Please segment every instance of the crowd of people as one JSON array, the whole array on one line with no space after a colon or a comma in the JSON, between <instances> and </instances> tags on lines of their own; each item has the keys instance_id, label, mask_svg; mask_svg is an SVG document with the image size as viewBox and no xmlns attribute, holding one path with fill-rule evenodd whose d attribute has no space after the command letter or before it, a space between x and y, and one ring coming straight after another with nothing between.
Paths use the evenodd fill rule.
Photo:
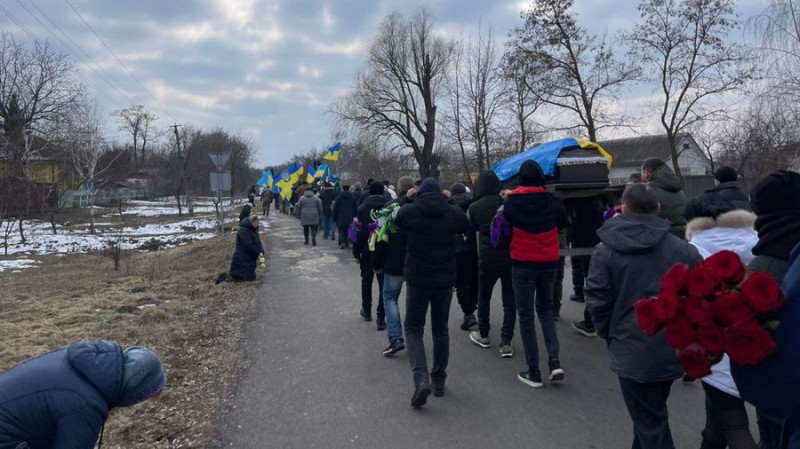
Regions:
<instances>
[{"instance_id":1,"label":"crowd of people","mask_svg":"<svg viewBox=\"0 0 800 449\"><path fill-rule=\"evenodd\" d=\"M562 250L571 247L572 301L585 303L584 319L571 324L582 336L606 340L610 367L618 377L622 396L633 423L634 448L673 448L666 405L672 382L685 376L663 334L648 338L638 326L633 305L638 299L659 294L661 277L677 262L691 266L722 250L734 251L751 270L768 272L780 283L789 269L792 251L800 242L800 174L781 170L759 181L748 195L739 187L737 171L727 166L715 171L715 188L689 200L673 170L659 158L647 159L616 201L602 194L561 200L545 186L546 177L535 161L522 163L515 187L505 190L493 171L481 173L472 190L463 183L454 183L444 190L436 179L416 180L403 176L395 185L370 179L363 185L300 184L283 210L300 218L306 243L316 244L317 226L343 249L351 249L362 278L360 315L366 322L374 320L388 341L382 355L391 356L407 349L414 383L411 406L425 406L429 395L444 397L449 355L449 316L454 292L462 314L461 327L476 346L491 348L490 305L495 284L500 281L503 316L499 337L500 357L513 357L511 342L518 322L525 364L517 379L534 389L566 379L555 322L560 319L566 261ZM758 408L759 445L751 434L744 400L737 387L731 361L726 357L701 381L706 395L706 419L701 448L788 448L800 444L796 417L776 416ZM433 342L432 366L428 366L423 336L428 308ZM540 365L536 326L538 320L548 361L544 372ZM398 303L403 285L407 285L405 310L402 314ZM378 282L378 298L373 298L373 283Z\"/></svg>"}]
</instances>

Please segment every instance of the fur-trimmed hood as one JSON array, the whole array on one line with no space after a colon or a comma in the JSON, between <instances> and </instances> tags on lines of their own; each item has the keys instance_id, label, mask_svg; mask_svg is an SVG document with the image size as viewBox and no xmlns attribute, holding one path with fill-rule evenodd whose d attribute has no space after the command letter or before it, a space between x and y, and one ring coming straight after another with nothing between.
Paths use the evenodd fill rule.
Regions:
<instances>
[{"instance_id":1,"label":"fur-trimmed hood","mask_svg":"<svg viewBox=\"0 0 800 449\"><path fill-rule=\"evenodd\" d=\"M753 258L752 249L758 241L758 236L753 227L756 217L752 212L741 210L735 210L719 215L716 220L706 217L697 218L690 221L686 229L687 240L697 248L704 259L722 250L729 250L734 252L741 258L744 263L749 263Z\"/></svg>"},{"instance_id":2,"label":"fur-trimmed hood","mask_svg":"<svg viewBox=\"0 0 800 449\"><path fill-rule=\"evenodd\" d=\"M686 240L691 241L693 236L698 233L704 231L714 228L754 229L754 226L757 216L752 212L744 210L734 210L719 215L716 219L709 217L701 217L695 218L689 221L686 227Z\"/></svg>"}]
</instances>

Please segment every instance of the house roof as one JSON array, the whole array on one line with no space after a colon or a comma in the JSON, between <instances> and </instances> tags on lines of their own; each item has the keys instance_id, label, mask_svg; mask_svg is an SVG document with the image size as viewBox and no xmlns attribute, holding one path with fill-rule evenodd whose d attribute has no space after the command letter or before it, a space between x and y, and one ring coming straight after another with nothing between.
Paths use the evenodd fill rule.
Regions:
<instances>
[{"instance_id":1,"label":"house roof","mask_svg":"<svg viewBox=\"0 0 800 449\"><path fill-rule=\"evenodd\" d=\"M663 159L669 158L671 153L666 134L662 134L600 141L598 142L614 159L614 165L641 165L646 158L655 157ZM679 144L686 136L692 137L686 133L679 133L676 140Z\"/></svg>"}]
</instances>

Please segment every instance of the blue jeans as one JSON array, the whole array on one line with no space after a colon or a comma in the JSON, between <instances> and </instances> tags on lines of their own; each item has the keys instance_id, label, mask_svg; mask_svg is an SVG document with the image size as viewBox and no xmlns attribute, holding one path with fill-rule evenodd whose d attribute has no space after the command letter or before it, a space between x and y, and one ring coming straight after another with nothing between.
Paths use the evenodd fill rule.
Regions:
<instances>
[{"instance_id":1,"label":"blue jeans","mask_svg":"<svg viewBox=\"0 0 800 449\"><path fill-rule=\"evenodd\" d=\"M322 222L323 238L327 238L330 234L330 236L335 236L335 224L332 216L327 216L323 215Z\"/></svg>"},{"instance_id":2,"label":"blue jeans","mask_svg":"<svg viewBox=\"0 0 800 449\"><path fill-rule=\"evenodd\" d=\"M450 307L453 292L452 287L442 288L421 288L407 283L405 330L406 338L406 346L413 374L414 385L418 386L422 383L430 383L431 378L444 383L449 357L449 333L448 326ZM433 342L433 367L429 375L423 336L427 312L429 304L431 309L431 323Z\"/></svg>"},{"instance_id":3,"label":"blue jeans","mask_svg":"<svg viewBox=\"0 0 800 449\"><path fill-rule=\"evenodd\" d=\"M556 268L543 268L514 265L512 271L513 287L517 313L519 317L519 333L522 341L530 374L540 374L538 346L534 318L534 307L541 325L546 347L549 357L549 370L560 368L559 357L559 343L556 331L554 317L553 291L556 274Z\"/></svg>"},{"instance_id":4,"label":"blue jeans","mask_svg":"<svg viewBox=\"0 0 800 449\"><path fill-rule=\"evenodd\" d=\"M384 272L383 294L383 298L386 320L388 338L390 343L399 340L403 341L403 331L398 303L399 295L400 295L404 279L403 276L391 275Z\"/></svg>"}]
</instances>

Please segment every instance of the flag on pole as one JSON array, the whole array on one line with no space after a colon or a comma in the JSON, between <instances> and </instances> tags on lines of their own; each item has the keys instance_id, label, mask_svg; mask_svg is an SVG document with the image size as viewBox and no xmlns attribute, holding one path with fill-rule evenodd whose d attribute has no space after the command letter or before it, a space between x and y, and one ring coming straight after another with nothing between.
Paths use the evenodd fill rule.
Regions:
<instances>
[{"instance_id":1,"label":"flag on pole","mask_svg":"<svg viewBox=\"0 0 800 449\"><path fill-rule=\"evenodd\" d=\"M278 176L279 179L275 182L275 186L279 188L279 192L282 197L287 200L291 197L291 187L300 179L300 175L303 167L301 163L293 163Z\"/></svg>"},{"instance_id":2,"label":"flag on pole","mask_svg":"<svg viewBox=\"0 0 800 449\"><path fill-rule=\"evenodd\" d=\"M333 146L329 147L326 153L323 157L324 160L338 161L340 153L341 147L341 142L336 142Z\"/></svg>"},{"instance_id":3,"label":"flag on pole","mask_svg":"<svg viewBox=\"0 0 800 449\"><path fill-rule=\"evenodd\" d=\"M314 179L317 180L324 182L328 180L329 170L327 163L322 165L318 166L313 176Z\"/></svg>"},{"instance_id":4,"label":"flag on pole","mask_svg":"<svg viewBox=\"0 0 800 449\"><path fill-rule=\"evenodd\" d=\"M312 175L312 171L314 170L312 166L308 166L310 167L306 168L306 181L310 184L312 184L314 181L314 176Z\"/></svg>"},{"instance_id":5,"label":"flag on pole","mask_svg":"<svg viewBox=\"0 0 800 449\"><path fill-rule=\"evenodd\" d=\"M263 187L270 190L273 186L273 175L271 169L269 169L264 171L262 176L256 184Z\"/></svg>"}]
</instances>

